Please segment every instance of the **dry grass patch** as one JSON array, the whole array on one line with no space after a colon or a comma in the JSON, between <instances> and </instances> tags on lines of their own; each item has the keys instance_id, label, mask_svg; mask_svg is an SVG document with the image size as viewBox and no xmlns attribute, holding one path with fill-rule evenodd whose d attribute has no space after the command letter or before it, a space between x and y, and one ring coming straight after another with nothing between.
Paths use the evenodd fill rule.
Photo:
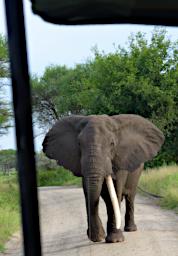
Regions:
<instances>
[{"instance_id":1,"label":"dry grass patch","mask_svg":"<svg viewBox=\"0 0 178 256\"><path fill-rule=\"evenodd\" d=\"M174 209L177 213L178 211L178 166L176 165L172 165L170 166L166 166L154 169L149 169L144 172L141 177L140 182L140 186L145 190L152 193L163 196L164 197L160 199L160 205L168 209Z\"/></svg>"}]
</instances>

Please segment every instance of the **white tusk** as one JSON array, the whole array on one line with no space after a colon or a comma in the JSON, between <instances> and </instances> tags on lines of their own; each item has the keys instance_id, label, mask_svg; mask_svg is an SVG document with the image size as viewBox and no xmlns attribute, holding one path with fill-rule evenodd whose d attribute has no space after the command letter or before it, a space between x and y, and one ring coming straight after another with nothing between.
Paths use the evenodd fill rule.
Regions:
<instances>
[{"instance_id":1,"label":"white tusk","mask_svg":"<svg viewBox=\"0 0 178 256\"><path fill-rule=\"evenodd\" d=\"M121 228L121 214L119 205L116 193L113 182L111 175L110 175L105 178L111 200L113 207L115 218L116 224L116 228L119 229Z\"/></svg>"}]
</instances>

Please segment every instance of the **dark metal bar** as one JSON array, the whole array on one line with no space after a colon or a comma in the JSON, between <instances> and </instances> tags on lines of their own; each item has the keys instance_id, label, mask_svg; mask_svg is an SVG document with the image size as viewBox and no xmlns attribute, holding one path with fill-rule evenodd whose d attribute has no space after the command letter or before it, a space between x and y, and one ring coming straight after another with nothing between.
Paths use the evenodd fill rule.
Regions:
<instances>
[{"instance_id":1,"label":"dark metal bar","mask_svg":"<svg viewBox=\"0 0 178 256\"><path fill-rule=\"evenodd\" d=\"M15 119L16 129L17 151L18 169L20 188L21 202L24 248L25 256L41 256L41 248L39 222L37 192L36 171L34 154L33 133L32 127L31 104L31 97L29 79L26 47L25 30L24 25L23 4L22 0L5 0L7 26L8 32L8 39L11 70L12 87L13 93L13 99Z\"/></svg>"}]
</instances>

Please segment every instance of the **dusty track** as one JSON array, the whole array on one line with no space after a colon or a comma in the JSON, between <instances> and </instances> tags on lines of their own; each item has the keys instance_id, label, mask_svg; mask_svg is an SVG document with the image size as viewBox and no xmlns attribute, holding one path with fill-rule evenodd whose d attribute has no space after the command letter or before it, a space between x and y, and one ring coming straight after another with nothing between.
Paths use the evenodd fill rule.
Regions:
<instances>
[{"instance_id":1,"label":"dusty track","mask_svg":"<svg viewBox=\"0 0 178 256\"><path fill-rule=\"evenodd\" d=\"M40 197L41 224L42 228L43 255L48 256L56 256L61 255L70 256L83 255L88 256L92 255L99 256L103 256L107 255L114 256L118 255L127 256L178 256L178 216L171 212L163 210L156 206L154 202L150 199L139 196L136 199L136 220L138 231L130 233L124 233L125 239L124 243L111 244L107 244L103 242L99 243L93 243L89 241L86 235L86 219L85 204L82 189L78 188L70 188L52 187L40 189L39 193ZM7 249L6 253L0 255L13 256L22 256L21 242L18 235L15 235L7 245ZM106 222L106 213L104 205L101 199L100 206L100 214L102 218L104 226ZM122 216L124 212L124 203L122 206Z\"/></svg>"}]
</instances>

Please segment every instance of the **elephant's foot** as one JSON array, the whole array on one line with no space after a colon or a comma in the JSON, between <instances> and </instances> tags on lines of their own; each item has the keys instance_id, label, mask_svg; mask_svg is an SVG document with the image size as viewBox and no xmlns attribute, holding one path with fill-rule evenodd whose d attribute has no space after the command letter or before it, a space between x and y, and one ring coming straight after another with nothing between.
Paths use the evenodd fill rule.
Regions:
<instances>
[{"instance_id":1,"label":"elephant's foot","mask_svg":"<svg viewBox=\"0 0 178 256\"><path fill-rule=\"evenodd\" d=\"M106 238L106 243L111 243L122 242L124 241L124 237L122 231L119 229L115 229L115 230L109 233Z\"/></svg>"},{"instance_id":2,"label":"elephant's foot","mask_svg":"<svg viewBox=\"0 0 178 256\"><path fill-rule=\"evenodd\" d=\"M87 234L89 239L94 242L99 242L105 239L106 235L100 219L98 217L97 221L92 221L90 228L87 230Z\"/></svg>"},{"instance_id":3,"label":"elephant's foot","mask_svg":"<svg viewBox=\"0 0 178 256\"><path fill-rule=\"evenodd\" d=\"M130 225L125 225L124 230L126 232L132 232L137 231L137 226L134 224Z\"/></svg>"}]
</instances>

